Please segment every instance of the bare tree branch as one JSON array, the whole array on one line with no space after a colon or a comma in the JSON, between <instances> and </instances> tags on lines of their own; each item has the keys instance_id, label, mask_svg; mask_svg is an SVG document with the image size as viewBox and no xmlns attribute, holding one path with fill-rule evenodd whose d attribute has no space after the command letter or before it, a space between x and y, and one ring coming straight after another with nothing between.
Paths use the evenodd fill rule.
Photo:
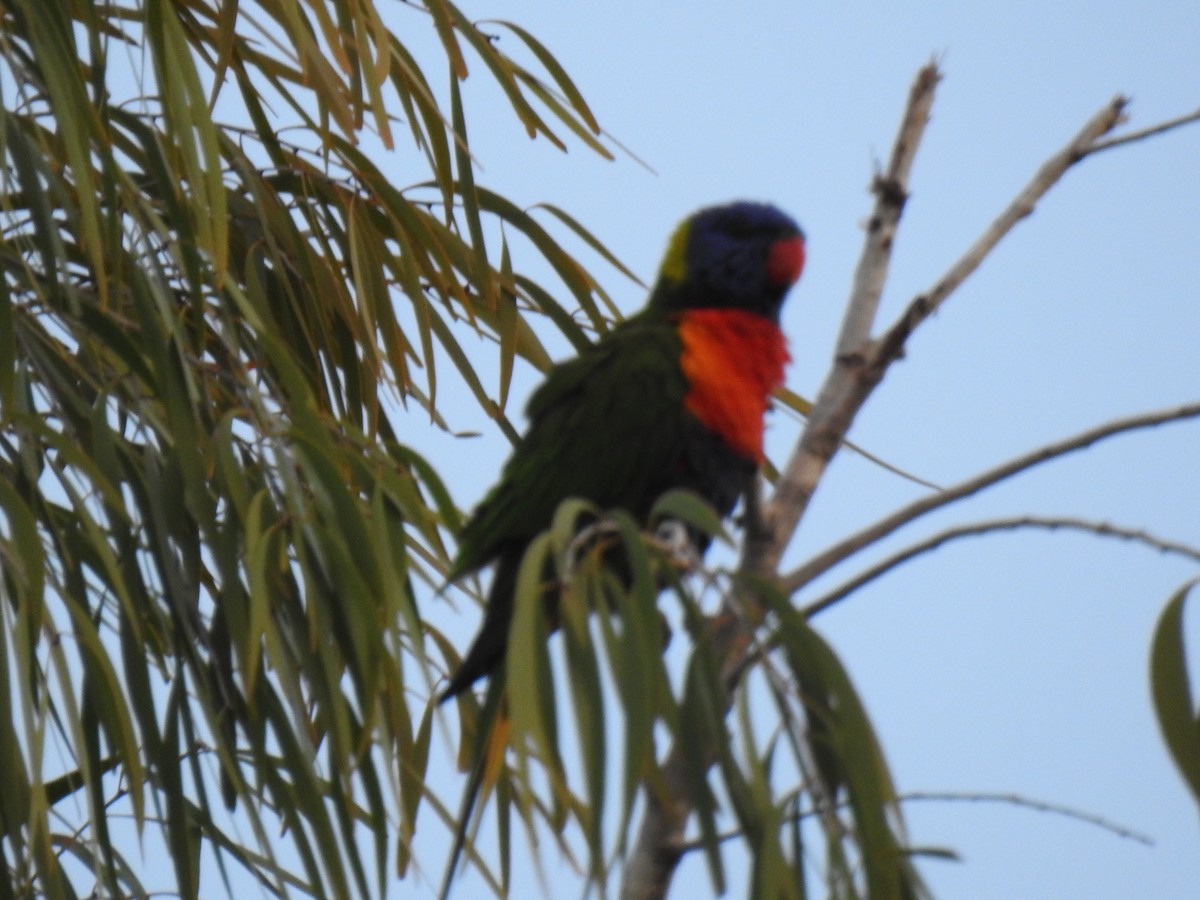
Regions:
<instances>
[{"instance_id":1,"label":"bare tree branch","mask_svg":"<svg viewBox=\"0 0 1200 900\"><path fill-rule=\"evenodd\" d=\"M932 61L919 72L911 89L904 117L897 135L886 172L876 175L872 187L877 202L866 227L866 242L853 278L851 296L836 345L836 356L840 358L859 352L872 330L888 271L898 224L908 197L909 178L918 148L929 120L936 87L942 76Z\"/></svg>"},{"instance_id":2,"label":"bare tree branch","mask_svg":"<svg viewBox=\"0 0 1200 900\"><path fill-rule=\"evenodd\" d=\"M835 589L806 605L803 610L806 616L811 617L833 605L855 591L905 562L959 538L983 535L998 531L1034 528L1049 530L1080 530L1103 536L1141 543L1161 552L1183 555L1200 563L1200 548L1159 538L1141 529L1134 529L1103 522L1070 517L1020 516L975 522L950 528L902 550L886 558Z\"/></svg>"},{"instance_id":3,"label":"bare tree branch","mask_svg":"<svg viewBox=\"0 0 1200 900\"><path fill-rule=\"evenodd\" d=\"M914 299L902 315L877 344L870 360L869 368L878 370L881 377L886 367L901 356L908 338L918 325L939 308L946 298L972 274L996 245L1018 222L1032 214L1038 201L1057 183L1070 167L1088 155L1098 140L1123 121L1127 98L1118 96L1091 118L1070 142L1046 161L1028 184L932 288Z\"/></svg>"},{"instance_id":4,"label":"bare tree branch","mask_svg":"<svg viewBox=\"0 0 1200 900\"><path fill-rule=\"evenodd\" d=\"M781 586L789 593L794 592L862 548L893 532L902 526L927 513L974 494L1015 474L1061 456L1090 446L1106 438L1129 431L1156 426L1169 422L1200 416L1200 401L1178 407L1148 412L1108 422L1061 441L1038 448L937 493L919 499L832 546L793 571L781 576Z\"/></svg>"}]
</instances>

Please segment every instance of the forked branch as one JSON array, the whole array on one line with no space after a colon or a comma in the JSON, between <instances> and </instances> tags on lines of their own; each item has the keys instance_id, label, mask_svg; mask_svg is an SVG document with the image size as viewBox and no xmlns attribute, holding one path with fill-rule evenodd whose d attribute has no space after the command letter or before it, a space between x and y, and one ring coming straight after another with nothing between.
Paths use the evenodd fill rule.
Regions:
<instances>
[{"instance_id":1,"label":"forked branch","mask_svg":"<svg viewBox=\"0 0 1200 900\"><path fill-rule=\"evenodd\" d=\"M1062 177L1068 169L1095 151L1098 141L1124 120L1124 110L1128 102L1127 98L1118 95L1088 121L1075 138L1045 162L1031 180L973 244L929 290L915 298L898 320L875 346L868 368L877 372L880 378L889 365L902 355L906 341L915 328L939 308L949 295L972 274L1003 237L1007 235L1018 222L1032 214L1038 202Z\"/></svg>"}]
</instances>

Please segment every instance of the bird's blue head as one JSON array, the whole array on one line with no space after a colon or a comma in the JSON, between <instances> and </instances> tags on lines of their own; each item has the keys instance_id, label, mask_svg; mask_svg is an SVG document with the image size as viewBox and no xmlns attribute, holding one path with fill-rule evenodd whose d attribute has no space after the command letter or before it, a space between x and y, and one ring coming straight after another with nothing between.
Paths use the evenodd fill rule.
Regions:
<instances>
[{"instance_id":1,"label":"bird's blue head","mask_svg":"<svg viewBox=\"0 0 1200 900\"><path fill-rule=\"evenodd\" d=\"M672 236L651 301L653 307L670 311L704 308L731 308L749 310L777 321L784 296L801 274L805 258L804 234L794 220L772 205L742 201L702 209L683 222Z\"/></svg>"}]
</instances>

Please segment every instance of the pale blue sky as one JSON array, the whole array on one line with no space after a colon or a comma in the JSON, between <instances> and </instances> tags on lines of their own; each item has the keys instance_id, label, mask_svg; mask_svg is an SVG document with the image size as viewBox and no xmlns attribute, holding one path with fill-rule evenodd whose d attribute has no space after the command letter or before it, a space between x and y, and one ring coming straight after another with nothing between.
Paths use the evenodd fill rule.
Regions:
<instances>
[{"instance_id":1,"label":"pale blue sky","mask_svg":"<svg viewBox=\"0 0 1200 900\"><path fill-rule=\"evenodd\" d=\"M696 207L735 198L770 199L796 216L809 234L809 266L784 315L795 359L787 383L809 396L823 375L861 241L873 160L886 158L912 75L933 54L946 74L917 166L882 314L885 321L940 275L1043 161L1116 92L1130 94L1134 128L1200 107L1200 5L1191 2L1005 3L614 2L465 2L470 17L512 19L541 37L574 77L607 129L657 171L653 175L630 160L606 163L576 144L563 156L542 140L531 146L510 116L489 113L499 96L478 64L464 87L480 181L522 203L552 202L574 213L646 281L652 278L670 227ZM960 898L1191 898L1200 882L1198 813L1163 749L1149 703L1147 665L1150 636L1164 599L1197 568L1121 542L1064 534L1024 533L964 541L904 567L815 620L850 670L874 718L901 790L998 791L1090 811L1155 838L1151 848L1065 818L1002 805L921 803L906 809L913 843L955 848L963 862L926 862L922 868L937 896ZM1075 170L922 330L857 421L851 438L892 462L938 483L951 483L1016 454L1119 415L1197 399L1200 346L1200 127L1094 157ZM1167 538L1200 542L1199 423L1120 438L1029 474L899 535L893 550L953 522L1016 514L1076 515L1147 528ZM837 459L788 558L793 563L916 496L920 490L854 455ZM469 507L495 477L507 448L473 404L450 410L453 426L488 432L472 442L414 433L412 442L445 465L464 460L450 483L459 503ZM707 875L699 858L682 866L672 897L709 895ZM624 311L641 305L641 290L598 265L597 270ZM778 462L797 436L797 423L776 414L768 442ZM578 882L557 865L550 872L555 896L576 896ZM509 405L514 418L536 375L523 370ZM530 896L538 882L526 869L513 896ZM473 879L464 876L457 896L476 896ZM473 618L460 627L464 647L475 629ZM853 573L839 571L816 591Z\"/></svg>"}]
</instances>

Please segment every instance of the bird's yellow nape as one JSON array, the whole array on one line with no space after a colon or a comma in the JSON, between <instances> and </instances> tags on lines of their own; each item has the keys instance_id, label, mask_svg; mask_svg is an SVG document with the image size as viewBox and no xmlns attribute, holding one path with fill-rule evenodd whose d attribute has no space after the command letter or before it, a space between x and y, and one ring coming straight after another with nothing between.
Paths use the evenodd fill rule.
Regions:
<instances>
[{"instance_id":1,"label":"bird's yellow nape","mask_svg":"<svg viewBox=\"0 0 1200 900\"><path fill-rule=\"evenodd\" d=\"M678 226L671 237L659 273L660 277L675 282L684 280L687 270L687 248L689 240L691 227L691 219L687 219Z\"/></svg>"}]
</instances>

